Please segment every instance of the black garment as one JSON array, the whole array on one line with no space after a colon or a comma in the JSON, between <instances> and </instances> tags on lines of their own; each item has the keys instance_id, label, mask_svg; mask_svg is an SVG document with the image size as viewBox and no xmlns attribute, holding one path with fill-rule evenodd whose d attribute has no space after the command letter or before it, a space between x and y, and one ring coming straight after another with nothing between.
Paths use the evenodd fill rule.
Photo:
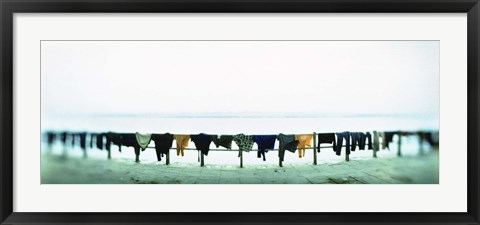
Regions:
<instances>
[{"instance_id":1,"label":"black garment","mask_svg":"<svg viewBox=\"0 0 480 225\"><path fill-rule=\"evenodd\" d=\"M335 152L335 134L333 133L320 133L316 136L318 136L318 140L317 152L320 152L320 144L323 143L327 143L332 144L333 142L333 149Z\"/></svg>"},{"instance_id":2,"label":"black garment","mask_svg":"<svg viewBox=\"0 0 480 225\"><path fill-rule=\"evenodd\" d=\"M60 134L61 138L60 136L62 144L65 145L66 143L67 138L68 134L67 132L63 132Z\"/></svg>"},{"instance_id":3,"label":"black garment","mask_svg":"<svg viewBox=\"0 0 480 225\"><path fill-rule=\"evenodd\" d=\"M139 160L140 151L140 147L136 139L136 134L134 133L114 133L111 132L107 133L97 134L97 146L99 145L98 140L98 136L102 136L101 142L100 146L103 146L103 142L102 140L104 135L106 137L105 148L109 151L112 144L118 145L120 152L122 146L129 147L133 147L135 152L136 158L136 162L140 161Z\"/></svg>"},{"instance_id":4,"label":"black garment","mask_svg":"<svg viewBox=\"0 0 480 225\"><path fill-rule=\"evenodd\" d=\"M287 135L279 133L281 134L277 135L277 139L279 140L279 156L281 161L283 161L284 160L285 150L287 150L293 153L295 152L298 146L298 142L299 141L295 140L295 135Z\"/></svg>"},{"instance_id":5,"label":"black garment","mask_svg":"<svg viewBox=\"0 0 480 225\"><path fill-rule=\"evenodd\" d=\"M84 132L82 133L80 133L78 134L80 139L80 146L83 151L87 150L86 149L86 135L88 135Z\"/></svg>"},{"instance_id":6,"label":"black garment","mask_svg":"<svg viewBox=\"0 0 480 225\"><path fill-rule=\"evenodd\" d=\"M52 145L56 138L56 134L53 132L47 132L46 135L47 139L47 143L48 145Z\"/></svg>"},{"instance_id":7,"label":"black garment","mask_svg":"<svg viewBox=\"0 0 480 225\"><path fill-rule=\"evenodd\" d=\"M368 148L370 149L374 148L372 146L372 137L370 133L368 131L366 134L361 132L358 132L359 137L358 141L359 149L361 150L365 150L366 142L368 139Z\"/></svg>"},{"instance_id":8,"label":"black garment","mask_svg":"<svg viewBox=\"0 0 480 225\"><path fill-rule=\"evenodd\" d=\"M434 140L432 132L417 132L417 134L422 142L425 141L426 141L432 146L438 146L439 144L439 142ZM408 133L407 134L408 136Z\"/></svg>"},{"instance_id":9,"label":"black garment","mask_svg":"<svg viewBox=\"0 0 480 225\"><path fill-rule=\"evenodd\" d=\"M76 134L74 133L70 133L71 139L72 149L75 145Z\"/></svg>"},{"instance_id":10,"label":"black garment","mask_svg":"<svg viewBox=\"0 0 480 225\"><path fill-rule=\"evenodd\" d=\"M341 133L336 133L337 137L336 153L336 155L341 155L341 151L343 144L343 139L345 139L345 144L346 154L349 155L350 153L350 132L343 132Z\"/></svg>"},{"instance_id":11,"label":"black garment","mask_svg":"<svg viewBox=\"0 0 480 225\"><path fill-rule=\"evenodd\" d=\"M393 136L398 133L399 135L399 132L384 132L385 136L385 139L384 139L386 142L386 147L389 148L389 143L392 142L393 142Z\"/></svg>"},{"instance_id":12,"label":"black garment","mask_svg":"<svg viewBox=\"0 0 480 225\"><path fill-rule=\"evenodd\" d=\"M109 146L112 144L114 144L118 146L119 152L121 152L122 142L123 137L122 134L112 133L114 132L110 132L106 134L106 140Z\"/></svg>"},{"instance_id":13,"label":"black garment","mask_svg":"<svg viewBox=\"0 0 480 225\"><path fill-rule=\"evenodd\" d=\"M359 145L362 140L361 141L361 137L360 132L352 132L350 133L351 139L351 151L355 151L357 144Z\"/></svg>"},{"instance_id":14,"label":"black garment","mask_svg":"<svg viewBox=\"0 0 480 225\"><path fill-rule=\"evenodd\" d=\"M426 132L425 134L425 138L430 145L433 146L438 146L439 144L439 142L438 141L434 139L434 135L436 135L432 132Z\"/></svg>"},{"instance_id":15,"label":"black garment","mask_svg":"<svg viewBox=\"0 0 480 225\"><path fill-rule=\"evenodd\" d=\"M90 136L90 148L93 148L94 139L96 138L94 133L91 133Z\"/></svg>"},{"instance_id":16,"label":"black garment","mask_svg":"<svg viewBox=\"0 0 480 225\"><path fill-rule=\"evenodd\" d=\"M211 135L211 140L213 141L217 148L220 146L224 147L228 149L231 149L231 147L233 139L233 135L219 135L221 136L215 135Z\"/></svg>"},{"instance_id":17,"label":"black garment","mask_svg":"<svg viewBox=\"0 0 480 225\"><path fill-rule=\"evenodd\" d=\"M204 155L208 155L209 150L211 142L211 136L206 134L200 133L202 134L194 135L190 135L191 141L195 143L196 149L200 151Z\"/></svg>"},{"instance_id":18,"label":"black garment","mask_svg":"<svg viewBox=\"0 0 480 225\"><path fill-rule=\"evenodd\" d=\"M258 148L257 157L258 158L263 157L263 161L265 161L266 160L265 153L268 152L268 149L274 149L274 147L276 139L276 135L253 135L253 139L255 143L257 143Z\"/></svg>"},{"instance_id":19,"label":"black garment","mask_svg":"<svg viewBox=\"0 0 480 225\"><path fill-rule=\"evenodd\" d=\"M136 134L134 133L122 133L124 134L120 134L120 135L122 146L130 147L134 147L134 150L137 157L137 159L140 154L140 147L136 139Z\"/></svg>"},{"instance_id":20,"label":"black garment","mask_svg":"<svg viewBox=\"0 0 480 225\"><path fill-rule=\"evenodd\" d=\"M150 139L154 141L157 158L158 161L161 161L161 157L165 154L169 154L169 151L173 144L173 135L169 133L164 133L166 134L152 134Z\"/></svg>"},{"instance_id":21,"label":"black garment","mask_svg":"<svg viewBox=\"0 0 480 225\"><path fill-rule=\"evenodd\" d=\"M104 135L100 133L98 134L96 134L96 147L101 150L105 149L104 148L104 142L103 144Z\"/></svg>"},{"instance_id":22,"label":"black garment","mask_svg":"<svg viewBox=\"0 0 480 225\"><path fill-rule=\"evenodd\" d=\"M108 151L110 151L111 147L111 142L109 138L109 134L108 136L109 133L103 133L102 135L106 138L105 143L105 149Z\"/></svg>"}]
</instances>

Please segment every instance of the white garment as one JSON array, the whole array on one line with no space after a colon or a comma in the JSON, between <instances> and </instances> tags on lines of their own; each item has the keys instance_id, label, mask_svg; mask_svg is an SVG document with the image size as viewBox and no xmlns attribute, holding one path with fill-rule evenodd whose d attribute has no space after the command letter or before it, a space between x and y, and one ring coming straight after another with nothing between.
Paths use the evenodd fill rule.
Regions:
<instances>
[{"instance_id":1,"label":"white garment","mask_svg":"<svg viewBox=\"0 0 480 225\"><path fill-rule=\"evenodd\" d=\"M145 150L150 142L151 140L151 134L142 134L137 132L136 134L136 138L137 142L142 149L143 150Z\"/></svg>"}]
</instances>

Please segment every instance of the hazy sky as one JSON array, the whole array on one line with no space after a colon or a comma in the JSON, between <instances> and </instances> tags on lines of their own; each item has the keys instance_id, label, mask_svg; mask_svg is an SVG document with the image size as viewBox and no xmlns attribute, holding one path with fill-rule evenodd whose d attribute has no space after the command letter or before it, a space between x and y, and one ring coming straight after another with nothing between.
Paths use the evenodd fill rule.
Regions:
<instances>
[{"instance_id":1,"label":"hazy sky","mask_svg":"<svg viewBox=\"0 0 480 225\"><path fill-rule=\"evenodd\" d=\"M412 114L439 115L439 42L435 41L237 41L114 41L70 41L66 42L44 41L42 45L41 79L42 103L42 115L47 116L87 114L128 114L183 113L187 114L221 112L243 113L248 112L271 113L285 112L293 114L304 113L339 114Z\"/></svg>"}]
</instances>

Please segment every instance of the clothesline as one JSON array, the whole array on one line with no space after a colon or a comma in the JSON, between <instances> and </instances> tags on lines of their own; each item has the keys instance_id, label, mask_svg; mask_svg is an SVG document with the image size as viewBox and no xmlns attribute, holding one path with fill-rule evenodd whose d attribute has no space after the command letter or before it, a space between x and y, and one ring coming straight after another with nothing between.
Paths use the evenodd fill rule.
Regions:
<instances>
[{"instance_id":1,"label":"clothesline","mask_svg":"<svg viewBox=\"0 0 480 225\"><path fill-rule=\"evenodd\" d=\"M265 152L272 151L278 152L279 156L279 166L282 166L285 151L295 152L298 148L300 159L302 151L305 157L305 150L313 150L314 164L317 165L317 151L326 148L332 148L339 156L341 150L345 148L345 159L349 162L350 146L353 152L357 146L363 151L368 144L367 149L373 150L373 157L376 157L376 153L382 145L382 149L389 148L388 145L393 139L393 135L400 135L400 136L417 134L420 138L420 143L424 141L427 132L404 132L400 131L388 132L381 132L373 131L373 136L368 132L364 133L360 132L324 133L316 134L318 133L287 135L282 134L276 135L256 135L274 138L270 147L260 149L261 142L257 142L257 149L253 149L253 143L252 136L242 134L238 135L210 135L204 134L194 135L182 135L189 137L180 143L177 138L177 147L172 147L172 134L148 134L146 139L142 141L142 134L137 133L135 134L102 133L98 134L94 133L90 134L90 146L92 149L95 134L97 147L103 150L103 138L108 137L104 147L108 152L108 158L111 159L110 146L112 144L118 145L121 152L121 145L135 148L136 160L138 163L140 152L140 143L142 151L146 149L156 149L158 160L161 161L161 155L166 155L166 164L169 165L170 157L170 150L177 150L177 156L180 150L183 157L183 150L195 150L199 151L199 157L200 165L204 167L204 155L208 155L208 151L234 151L239 152L240 163L240 167L243 167L243 152L258 152L258 158L262 153L265 162ZM74 144L76 135L80 135L80 143L86 158L86 132L78 134L72 133L72 144ZM214 148L210 149L209 145L213 142L218 146L226 147L219 141L222 137L226 137L226 143L230 142L226 148ZM156 139L163 137L169 137L165 142L158 142L154 139L155 147L148 146L153 139L152 135L156 135ZM282 137L286 137L290 141L295 140L296 144L289 149L282 141ZM197 148L188 148L188 142L191 137ZM60 136L63 143L66 144L66 132L62 132ZM401 138L398 138L398 155L401 156ZM202 149L202 142L198 142L201 135L205 140L208 139ZM237 149L231 149L230 145L234 142L240 147ZM51 132L47 136L50 144L54 138ZM162 147L166 150L158 152L159 145L166 144ZM279 148L274 148L273 144L279 140ZM323 143L333 143L333 145L325 146L319 146ZM301 137L304 142L301 146L298 146ZM244 138L249 145L243 146ZM343 140L347 141L345 145L342 144ZM326 137L321 135L328 135L328 139ZM233 136L237 138L233 141ZM213 138L220 142L215 142ZM97 144L100 140L100 145ZM323 140L316 140L318 138Z\"/></svg>"}]
</instances>

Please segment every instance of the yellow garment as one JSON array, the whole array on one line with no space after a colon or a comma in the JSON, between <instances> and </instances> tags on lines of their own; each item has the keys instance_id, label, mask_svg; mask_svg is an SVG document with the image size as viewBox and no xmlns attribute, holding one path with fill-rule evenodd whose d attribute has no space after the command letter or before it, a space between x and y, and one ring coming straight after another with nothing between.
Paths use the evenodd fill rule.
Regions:
<instances>
[{"instance_id":1,"label":"yellow garment","mask_svg":"<svg viewBox=\"0 0 480 225\"><path fill-rule=\"evenodd\" d=\"M190 139L190 135L186 135L174 134L174 140L176 140L177 156L181 155L184 156L184 148L188 147L188 144Z\"/></svg>"},{"instance_id":2,"label":"yellow garment","mask_svg":"<svg viewBox=\"0 0 480 225\"><path fill-rule=\"evenodd\" d=\"M307 135L295 135L295 140L299 141L298 142L299 159L300 157L301 159L304 155L305 157L305 148L310 147L311 147L312 144L313 134L309 134Z\"/></svg>"}]
</instances>

